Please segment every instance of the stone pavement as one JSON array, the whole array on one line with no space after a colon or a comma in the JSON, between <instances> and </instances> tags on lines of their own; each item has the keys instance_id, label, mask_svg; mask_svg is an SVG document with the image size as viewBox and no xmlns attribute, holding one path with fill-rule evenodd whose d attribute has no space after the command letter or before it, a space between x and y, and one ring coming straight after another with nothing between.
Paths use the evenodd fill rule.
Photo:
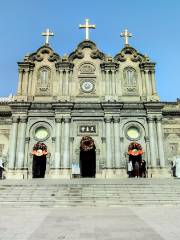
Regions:
<instances>
[{"instance_id":1,"label":"stone pavement","mask_svg":"<svg viewBox=\"0 0 180 240\"><path fill-rule=\"evenodd\" d=\"M39 207L26 207L8 208L10 207L1 208L0 221L0 240L82 240L152 240L174 240L180 239L180 207L176 206L153 206L147 207L144 207L102 207L59 207L55 208Z\"/></svg>"}]
</instances>

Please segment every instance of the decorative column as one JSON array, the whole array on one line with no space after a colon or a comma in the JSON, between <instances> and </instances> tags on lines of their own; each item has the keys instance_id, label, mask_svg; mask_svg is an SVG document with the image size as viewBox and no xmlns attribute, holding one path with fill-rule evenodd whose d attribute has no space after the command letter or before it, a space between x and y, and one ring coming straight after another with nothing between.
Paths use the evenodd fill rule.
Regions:
<instances>
[{"instance_id":1,"label":"decorative column","mask_svg":"<svg viewBox=\"0 0 180 240\"><path fill-rule=\"evenodd\" d=\"M56 125L55 132L56 130L56 135L55 150L55 157L54 168L56 169L60 169L61 165L61 118L55 118Z\"/></svg>"},{"instance_id":2,"label":"decorative column","mask_svg":"<svg viewBox=\"0 0 180 240\"><path fill-rule=\"evenodd\" d=\"M63 168L69 168L70 166L69 167L70 149L70 123L71 121L70 117L66 117L64 120L64 146L63 161Z\"/></svg>"},{"instance_id":3,"label":"decorative column","mask_svg":"<svg viewBox=\"0 0 180 240\"><path fill-rule=\"evenodd\" d=\"M18 82L18 86L17 95L21 95L22 93L22 74L23 70L21 69L19 69L19 75Z\"/></svg>"},{"instance_id":4,"label":"decorative column","mask_svg":"<svg viewBox=\"0 0 180 240\"><path fill-rule=\"evenodd\" d=\"M17 139L17 132L18 122L18 118L13 117L12 121L11 136L9 148L9 169L14 169L15 165L16 155Z\"/></svg>"},{"instance_id":5,"label":"decorative column","mask_svg":"<svg viewBox=\"0 0 180 240\"><path fill-rule=\"evenodd\" d=\"M114 119L114 129L115 145L115 166L116 168L120 168L120 143L119 128L119 119L120 118L116 117Z\"/></svg>"},{"instance_id":6,"label":"decorative column","mask_svg":"<svg viewBox=\"0 0 180 240\"><path fill-rule=\"evenodd\" d=\"M104 95L105 97L106 93L106 78L105 71L103 70L101 70L102 82L102 87L101 91L102 95Z\"/></svg>"},{"instance_id":7,"label":"decorative column","mask_svg":"<svg viewBox=\"0 0 180 240\"><path fill-rule=\"evenodd\" d=\"M155 74L155 70L153 70L151 71L152 77L152 93L153 95L157 95L156 88Z\"/></svg>"},{"instance_id":8,"label":"decorative column","mask_svg":"<svg viewBox=\"0 0 180 240\"><path fill-rule=\"evenodd\" d=\"M59 71L59 95L62 96L63 94L63 71L61 68Z\"/></svg>"},{"instance_id":9,"label":"decorative column","mask_svg":"<svg viewBox=\"0 0 180 240\"><path fill-rule=\"evenodd\" d=\"M29 82L28 84L29 73L29 69L25 69L24 72L25 70L24 74L25 72L24 77L24 95L27 95L28 91L28 86Z\"/></svg>"},{"instance_id":10,"label":"decorative column","mask_svg":"<svg viewBox=\"0 0 180 240\"><path fill-rule=\"evenodd\" d=\"M32 88L33 74L33 69L31 66L30 70L29 79L28 91L28 95L32 95Z\"/></svg>"},{"instance_id":11,"label":"decorative column","mask_svg":"<svg viewBox=\"0 0 180 240\"><path fill-rule=\"evenodd\" d=\"M18 169L22 169L24 166L25 149L25 147L26 133L27 117L22 117L21 119L20 117L20 121L19 125L20 123L19 134L19 142L18 140L19 146L18 159L17 163L17 167Z\"/></svg>"},{"instance_id":12,"label":"decorative column","mask_svg":"<svg viewBox=\"0 0 180 240\"><path fill-rule=\"evenodd\" d=\"M150 96L150 90L149 77L149 70L145 69L145 78L146 86L146 90L147 96Z\"/></svg>"},{"instance_id":13,"label":"decorative column","mask_svg":"<svg viewBox=\"0 0 180 240\"><path fill-rule=\"evenodd\" d=\"M66 77L65 78L65 96L68 96L69 92L69 70L66 70L65 73Z\"/></svg>"},{"instance_id":14,"label":"decorative column","mask_svg":"<svg viewBox=\"0 0 180 240\"><path fill-rule=\"evenodd\" d=\"M73 86L72 81L73 71L74 70L70 69L69 74L69 90L68 95L70 96L74 95L71 93L73 93L72 88Z\"/></svg>"},{"instance_id":15,"label":"decorative column","mask_svg":"<svg viewBox=\"0 0 180 240\"><path fill-rule=\"evenodd\" d=\"M106 117L105 119L106 131L106 168L112 168L112 159L111 144L112 146L111 137L111 119L110 117Z\"/></svg>"},{"instance_id":16,"label":"decorative column","mask_svg":"<svg viewBox=\"0 0 180 240\"><path fill-rule=\"evenodd\" d=\"M109 78L109 71L107 70L105 70L105 75L106 89L106 95L109 95L110 93L110 85L109 87L110 83L109 85L110 82L108 76Z\"/></svg>"},{"instance_id":17,"label":"decorative column","mask_svg":"<svg viewBox=\"0 0 180 240\"><path fill-rule=\"evenodd\" d=\"M112 70L112 76L111 74L112 80L111 78L112 82L112 91L111 92L114 97L115 95L115 70Z\"/></svg>"},{"instance_id":18,"label":"decorative column","mask_svg":"<svg viewBox=\"0 0 180 240\"><path fill-rule=\"evenodd\" d=\"M154 127L154 118L152 117L148 117L148 123L149 133L150 149L151 163L151 167L156 167L156 155L155 142Z\"/></svg>"},{"instance_id":19,"label":"decorative column","mask_svg":"<svg viewBox=\"0 0 180 240\"><path fill-rule=\"evenodd\" d=\"M163 118L159 117L157 119L157 128L158 144L159 155L160 161L160 167L163 167L161 168L165 167L165 163L164 150L163 138L162 129L162 125L161 123L162 119Z\"/></svg>"}]
</instances>

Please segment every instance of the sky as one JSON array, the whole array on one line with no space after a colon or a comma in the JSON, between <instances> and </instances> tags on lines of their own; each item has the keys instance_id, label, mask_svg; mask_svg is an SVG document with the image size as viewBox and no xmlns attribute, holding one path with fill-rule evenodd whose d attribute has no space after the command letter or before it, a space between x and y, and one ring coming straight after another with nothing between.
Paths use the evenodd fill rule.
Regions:
<instances>
[{"instance_id":1,"label":"sky","mask_svg":"<svg viewBox=\"0 0 180 240\"><path fill-rule=\"evenodd\" d=\"M22 60L26 54L34 52L44 44L44 39L40 34L47 28L51 29L55 35L50 41L50 45L58 54L62 55L71 53L84 38L84 30L78 29L78 25L84 22L85 18L89 18L92 24L96 24L96 29L91 31L90 39L95 42L98 48L106 54L113 56L120 52L124 45L124 41L120 38L120 33L126 28L134 35L130 40L129 44L143 54L147 54L153 62L156 62L156 72L157 88L161 101L176 101L180 96L180 24L180 0L88 0L90 1L79 0L0 0L0 92L0 96L8 96L11 92L14 96L17 90L18 76L18 67L17 62Z\"/></svg>"}]
</instances>

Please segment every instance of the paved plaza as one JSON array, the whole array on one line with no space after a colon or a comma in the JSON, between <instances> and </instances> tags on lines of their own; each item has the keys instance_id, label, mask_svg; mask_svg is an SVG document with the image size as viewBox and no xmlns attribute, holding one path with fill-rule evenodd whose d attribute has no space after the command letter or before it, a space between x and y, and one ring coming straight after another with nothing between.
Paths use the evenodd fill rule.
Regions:
<instances>
[{"instance_id":1,"label":"paved plaza","mask_svg":"<svg viewBox=\"0 0 180 240\"><path fill-rule=\"evenodd\" d=\"M180 207L166 206L158 207L121 207L115 208L111 207L107 208L94 207L88 208L71 207L57 208L37 207L29 208L31 207L7 208L1 208L0 221L0 240L79 240L132 240L139 240L143 239L150 240L172 240L179 239L180 233L179 222L180 224Z\"/></svg>"}]
</instances>

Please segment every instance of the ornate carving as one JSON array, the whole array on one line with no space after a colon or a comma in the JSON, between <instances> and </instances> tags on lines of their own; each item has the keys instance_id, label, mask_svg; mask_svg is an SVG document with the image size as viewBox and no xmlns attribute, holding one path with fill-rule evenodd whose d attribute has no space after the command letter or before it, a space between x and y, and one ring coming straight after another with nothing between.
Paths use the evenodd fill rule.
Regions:
<instances>
[{"instance_id":1,"label":"ornate carving","mask_svg":"<svg viewBox=\"0 0 180 240\"><path fill-rule=\"evenodd\" d=\"M89 151L95 149L95 147L94 140L89 136L84 136L81 140L80 145L80 149L84 151Z\"/></svg>"},{"instance_id":2,"label":"ornate carving","mask_svg":"<svg viewBox=\"0 0 180 240\"><path fill-rule=\"evenodd\" d=\"M21 117L20 120L21 123L27 123L28 118L26 117Z\"/></svg>"},{"instance_id":3,"label":"ornate carving","mask_svg":"<svg viewBox=\"0 0 180 240\"><path fill-rule=\"evenodd\" d=\"M40 68L38 72L37 78L37 82L36 93L42 95L46 95L50 93L50 85L51 75L51 71L49 67L48 66L44 66Z\"/></svg>"},{"instance_id":4,"label":"ornate carving","mask_svg":"<svg viewBox=\"0 0 180 240\"><path fill-rule=\"evenodd\" d=\"M92 50L91 57L94 59L98 58L102 60L106 59L105 58L105 54L101 52L97 49L96 44L91 41L87 40L89 41L86 40L86 41L81 42L78 46L76 50L69 55L69 60L73 61L74 59L79 58L77 59L82 59L84 56L83 52L81 51L85 48L90 48Z\"/></svg>"},{"instance_id":5,"label":"ornate carving","mask_svg":"<svg viewBox=\"0 0 180 240\"><path fill-rule=\"evenodd\" d=\"M63 119L64 123L70 123L71 122L71 118L70 117L66 117Z\"/></svg>"},{"instance_id":6,"label":"ornate carving","mask_svg":"<svg viewBox=\"0 0 180 240\"><path fill-rule=\"evenodd\" d=\"M39 62L43 61L44 57L46 54L50 56L48 56L48 61L52 62L60 60L60 56L58 54L54 53L54 52L49 46L45 45L43 46L36 51L38 52L33 53L30 55L28 57L27 61L33 62L37 61Z\"/></svg>"},{"instance_id":7,"label":"ornate carving","mask_svg":"<svg viewBox=\"0 0 180 240\"><path fill-rule=\"evenodd\" d=\"M62 121L62 119L60 118L55 118L55 122L57 123L61 123Z\"/></svg>"},{"instance_id":8,"label":"ornate carving","mask_svg":"<svg viewBox=\"0 0 180 240\"><path fill-rule=\"evenodd\" d=\"M124 89L124 93L127 95L135 95L137 92L137 74L135 69L131 67L126 67L123 72L124 82L123 80Z\"/></svg>"},{"instance_id":9,"label":"ornate carving","mask_svg":"<svg viewBox=\"0 0 180 240\"><path fill-rule=\"evenodd\" d=\"M120 118L118 117L113 117L114 123L119 123L120 122Z\"/></svg>"},{"instance_id":10,"label":"ornate carving","mask_svg":"<svg viewBox=\"0 0 180 240\"><path fill-rule=\"evenodd\" d=\"M59 60L59 55L55 53L52 53L49 57L48 59L50 62L54 62Z\"/></svg>"},{"instance_id":11,"label":"ornate carving","mask_svg":"<svg viewBox=\"0 0 180 240\"><path fill-rule=\"evenodd\" d=\"M114 59L117 61L123 62L126 61L126 55L131 55L131 61L136 62L145 62L149 61L146 56L141 54L138 52L137 51L137 50L132 47L128 45L124 47L121 52L116 55Z\"/></svg>"},{"instance_id":12,"label":"ornate carving","mask_svg":"<svg viewBox=\"0 0 180 240\"><path fill-rule=\"evenodd\" d=\"M92 59L102 59L100 60L104 59L104 53L100 52L97 48L96 50L93 50L90 56L91 56Z\"/></svg>"},{"instance_id":13,"label":"ornate carving","mask_svg":"<svg viewBox=\"0 0 180 240\"><path fill-rule=\"evenodd\" d=\"M111 117L105 117L104 121L106 122L104 123L111 123L112 119Z\"/></svg>"},{"instance_id":14,"label":"ornate carving","mask_svg":"<svg viewBox=\"0 0 180 240\"><path fill-rule=\"evenodd\" d=\"M95 72L95 68L92 64L88 63L84 63L83 66L82 64L79 70L81 74L93 74Z\"/></svg>"}]
</instances>

